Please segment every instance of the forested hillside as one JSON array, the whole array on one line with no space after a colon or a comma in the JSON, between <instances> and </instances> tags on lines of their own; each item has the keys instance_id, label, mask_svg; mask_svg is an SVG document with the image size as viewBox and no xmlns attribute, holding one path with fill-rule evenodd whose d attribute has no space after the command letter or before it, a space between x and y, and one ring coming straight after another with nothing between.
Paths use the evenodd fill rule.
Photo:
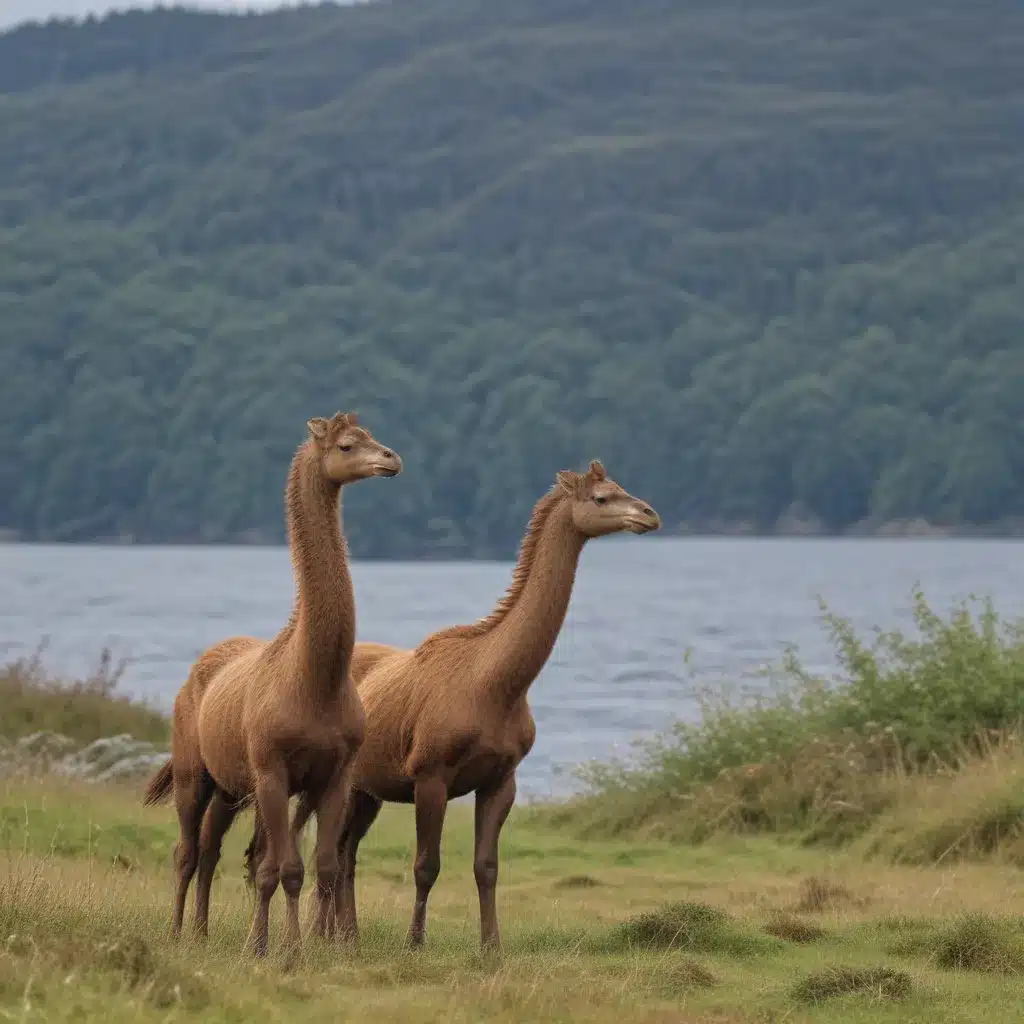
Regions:
<instances>
[{"instance_id":1,"label":"forested hillside","mask_svg":"<svg viewBox=\"0 0 1024 1024\"><path fill-rule=\"evenodd\" d=\"M621 483L655 503L669 526L774 528L781 517L815 517L830 531L918 516L940 525L991 524L1024 516L1024 11L1018 0L758 0L399 0L241 17L165 10L22 28L0 38L0 527L25 538L179 540L281 537L283 473L309 416L352 408L406 459L399 480L353 488L345 508L356 554L509 553L553 472L599 455Z\"/></svg>"}]
</instances>

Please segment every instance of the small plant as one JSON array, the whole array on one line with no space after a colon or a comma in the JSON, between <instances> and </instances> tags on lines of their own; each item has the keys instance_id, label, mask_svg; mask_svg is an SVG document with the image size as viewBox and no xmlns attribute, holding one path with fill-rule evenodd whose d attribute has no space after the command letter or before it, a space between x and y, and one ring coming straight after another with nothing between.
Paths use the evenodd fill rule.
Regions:
<instances>
[{"instance_id":1,"label":"small plant","mask_svg":"<svg viewBox=\"0 0 1024 1024\"><path fill-rule=\"evenodd\" d=\"M911 977L905 972L883 967L867 968L831 967L810 975L800 981L793 989L793 996L798 1002L813 1003L855 993L871 995L877 999L902 999L909 995L912 987Z\"/></svg>"}]
</instances>

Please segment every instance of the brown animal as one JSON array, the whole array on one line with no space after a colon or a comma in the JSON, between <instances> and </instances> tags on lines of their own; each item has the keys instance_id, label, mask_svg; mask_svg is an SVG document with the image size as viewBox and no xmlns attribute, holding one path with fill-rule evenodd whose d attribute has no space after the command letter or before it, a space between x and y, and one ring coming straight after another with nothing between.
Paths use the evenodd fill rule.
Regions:
<instances>
[{"instance_id":1,"label":"brown animal","mask_svg":"<svg viewBox=\"0 0 1024 1024\"><path fill-rule=\"evenodd\" d=\"M181 834L175 850L177 881L173 927L180 934L188 886L198 867L195 931L203 937L207 932L210 888L223 837L240 807L254 798L266 831L265 854L253 873L259 898L251 939L255 954L264 955L267 948L269 903L280 881L287 897L285 941L299 942L298 902L305 869L288 823L288 797L300 792L317 816L317 930L324 935L331 931L339 862L337 849L349 795L354 756L364 737L364 714L349 673L355 634L355 608L345 542L339 528L340 487L373 476L393 477L401 471L401 458L374 440L353 415L338 413L332 419L314 418L308 422L309 436L293 458L286 489L286 518L298 593L290 620L272 642L247 637L232 638L206 651L196 662L174 705L171 758L150 781L144 803L156 803L173 790Z\"/></svg>"},{"instance_id":2,"label":"brown animal","mask_svg":"<svg viewBox=\"0 0 1024 1024\"><path fill-rule=\"evenodd\" d=\"M416 897L408 941L419 946L424 940L428 896L440 870L440 840L448 800L476 792L474 872L479 896L482 947L500 945L495 903L499 834L513 804L516 791L515 769L535 743L535 726L526 693L549 657L565 618L581 550L589 538L620 532L647 533L661 526L655 510L608 478L602 465L594 460L587 473L559 472L555 486L535 505L508 591L491 614L472 625L448 628L427 638L412 652L377 644L357 644L351 670L366 712L366 740L356 759L353 795L341 839L342 874L336 895L338 926L344 936L357 937L354 881L357 849L385 801L415 804L416 846L414 869ZM268 840L258 811L247 857L251 877ZM302 796L291 829L298 838L313 808Z\"/></svg>"}]
</instances>

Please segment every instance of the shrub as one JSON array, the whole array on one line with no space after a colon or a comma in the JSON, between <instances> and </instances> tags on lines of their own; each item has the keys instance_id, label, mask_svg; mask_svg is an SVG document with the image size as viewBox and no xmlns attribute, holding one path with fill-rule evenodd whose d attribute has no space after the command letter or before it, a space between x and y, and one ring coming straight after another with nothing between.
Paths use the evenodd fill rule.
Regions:
<instances>
[{"instance_id":1,"label":"shrub","mask_svg":"<svg viewBox=\"0 0 1024 1024\"><path fill-rule=\"evenodd\" d=\"M57 732L84 743L107 736L127 733L140 740L165 742L169 734L168 719L158 711L117 692L126 664L114 662L110 650L103 650L95 670L85 679L66 682L55 679L43 668L41 648L29 657L16 660L0 668L0 736L13 739L40 731Z\"/></svg>"},{"instance_id":2,"label":"shrub","mask_svg":"<svg viewBox=\"0 0 1024 1024\"><path fill-rule=\"evenodd\" d=\"M702 717L698 723L677 723L668 733L641 747L634 762L587 766L579 771L588 791L580 798L548 814L557 822L585 833L609 835L638 829L688 841L701 841L720 831L798 833L808 842L845 843L863 834L901 795L906 777L956 769L983 751L992 734L1016 730L1024 719L1024 624L1001 622L990 602L958 605L945 620L932 611L920 590L913 593L916 637L896 631L877 632L870 642L858 637L851 624L821 606L841 672L830 681L808 672L792 649L768 678L767 692L754 697L719 691L702 695Z\"/></svg>"}]
</instances>

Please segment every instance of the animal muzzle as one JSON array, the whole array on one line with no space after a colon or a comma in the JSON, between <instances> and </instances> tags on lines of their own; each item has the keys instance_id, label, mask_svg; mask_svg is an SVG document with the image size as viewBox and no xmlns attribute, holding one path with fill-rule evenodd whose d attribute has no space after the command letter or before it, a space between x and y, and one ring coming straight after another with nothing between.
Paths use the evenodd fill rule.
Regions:
<instances>
[{"instance_id":1,"label":"animal muzzle","mask_svg":"<svg viewBox=\"0 0 1024 1024\"><path fill-rule=\"evenodd\" d=\"M640 505L626 517L627 529L636 534L642 534L655 531L661 527L661 519L652 507L645 505Z\"/></svg>"},{"instance_id":2,"label":"animal muzzle","mask_svg":"<svg viewBox=\"0 0 1024 1024\"><path fill-rule=\"evenodd\" d=\"M374 469L375 475L386 477L395 477L402 471L403 465L400 456L390 450L385 450L381 456L381 461L375 464Z\"/></svg>"}]
</instances>

